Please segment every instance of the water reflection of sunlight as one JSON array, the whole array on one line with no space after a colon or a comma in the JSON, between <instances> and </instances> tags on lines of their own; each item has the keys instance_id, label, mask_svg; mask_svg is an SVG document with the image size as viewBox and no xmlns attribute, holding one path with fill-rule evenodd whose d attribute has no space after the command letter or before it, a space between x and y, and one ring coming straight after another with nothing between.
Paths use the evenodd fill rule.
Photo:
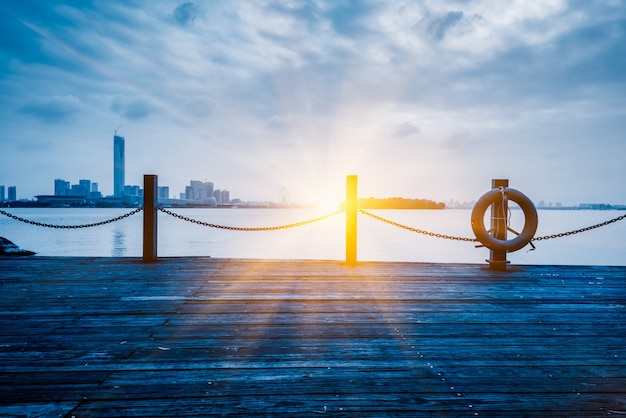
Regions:
<instances>
[{"instance_id":1,"label":"water reflection of sunlight","mask_svg":"<svg viewBox=\"0 0 626 418\"><path fill-rule=\"evenodd\" d=\"M266 250L271 254L270 258L281 259L287 258L316 259L323 259L340 260L344 257L345 221L345 215L340 212L338 214L311 224L274 232L268 241L263 245L272 247ZM328 210L318 209L310 211L304 211L300 214L296 213L298 220L312 219L333 213L336 209Z\"/></svg>"},{"instance_id":2,"label":"water reflection of sunlight","mask_svg":"<svg viewBox=\"0 0 626 418\"><path fill-rule=\"evenodd\" d=\"M127 251L126 238L126 234L123 228L118 228L113 231L112 247L112 251L111 255L114 257L122 257L126 255Z\"/></svg>"}]
</instances>

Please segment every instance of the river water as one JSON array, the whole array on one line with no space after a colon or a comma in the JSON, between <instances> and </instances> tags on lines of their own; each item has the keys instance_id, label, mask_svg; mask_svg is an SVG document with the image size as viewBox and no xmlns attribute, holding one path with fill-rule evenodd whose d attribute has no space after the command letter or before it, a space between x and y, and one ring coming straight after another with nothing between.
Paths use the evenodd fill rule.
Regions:
<instances>
[{"instance_id":1,"label":"river water","mask_svg":"<svg viewBox=\"0 0 626 418\"><path fill-rule=\"evenodd\" d=\"M272 231L235 231L198 225L158 212L158 256L207 256L223 258L345 260L345 214L341 213L321 221L297 227ZM141 257L143 214L139 213L116 222L96 227L76 229L56 229L37 226L17 221L0 214L0 235L41 256L94 256ZM436 238L393 226L359 213L357 255L358 261L394 261L460 263L484 263L489 254L486 248L475 248L474 243ZM513 264L573 265L626 265L626 219L603 227L565 237L536 242L536 249L531 251L529 246L507 256ZM211 209L188 208L171 210L187 217L212 224L239 227L268 227L294 223L315 218L330 212L315 209ZM471 210L447 209L443 210L371 210L375 214L409 227L452 236L473 237L470 222ZM3 210L22 218L55 225L79 225L99 222L128 213L130 209L72 208L12 208ZM539 225L536 236L552 235L591 226L622 215L622 211L552 210L539 210ZM523 213L512 210L511 225L518 231L523 224Z\"/></svg>"}]
</instances>

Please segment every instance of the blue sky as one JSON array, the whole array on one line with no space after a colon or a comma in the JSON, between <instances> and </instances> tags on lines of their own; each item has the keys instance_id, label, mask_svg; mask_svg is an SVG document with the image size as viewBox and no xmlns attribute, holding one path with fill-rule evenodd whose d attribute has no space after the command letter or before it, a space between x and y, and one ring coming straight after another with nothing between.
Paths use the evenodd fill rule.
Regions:
<instances>
[{"instance_id":1,"label":"blue sky","mask_svg":"<svg viewBox=\"0 0 626 418\"><path fill-rule=\"evenodd\" d=\"M489 189L492 178L510 178L510 184L533 199L572 204L587 202L626 204L626 3L622 1L492 0L368 1L315 0L307 1L143 1L123 0L48 1L5 0L0 3L0 184L17 186L18 197L31 198L37 194L53 194L53 179L97 181L103 194L112 194L112 136L115 129L126 138L127 184L141 184L145 173L155 174L176 196L191 179L211 181L243 200L278 200L280 188L287 187L292 201L313 202L342 199L346 174L358 174L360 196L396 196L473 201Z\"/></svg>"}]
</instances>

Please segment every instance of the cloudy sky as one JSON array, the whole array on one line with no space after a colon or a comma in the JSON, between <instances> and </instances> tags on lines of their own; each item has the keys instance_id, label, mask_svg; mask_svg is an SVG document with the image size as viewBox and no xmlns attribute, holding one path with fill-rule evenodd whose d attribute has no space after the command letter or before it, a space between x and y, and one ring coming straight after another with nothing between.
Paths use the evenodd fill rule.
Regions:
<instances>
[{"instance_id":1,"label":"cloudy sky","mask_svg":"<svg viewBox=\"0 0 626 418\"><path fill-rule=\"evenodd\" d=\"M626 2L619 0L518 0L502 1L480 0L285 0L265 1L95 0L69 1L3 0L0 4L0 185L16 185L20 199L53 192L54 178L95 180L104 194L112 194L114 130L126 137L127 184L142 184L144 173L155 173L176 197L192 179L209 181L244 200L279 200L279 189L287 187L291 200L303 203L339 199L345 194L345 175L358 174L360 196L425 198L440 201L473 201L489 189L492 178L504 178L535 201L560 202L565 205L587 202L626 204Z\"/></svg>"}]
</instances>

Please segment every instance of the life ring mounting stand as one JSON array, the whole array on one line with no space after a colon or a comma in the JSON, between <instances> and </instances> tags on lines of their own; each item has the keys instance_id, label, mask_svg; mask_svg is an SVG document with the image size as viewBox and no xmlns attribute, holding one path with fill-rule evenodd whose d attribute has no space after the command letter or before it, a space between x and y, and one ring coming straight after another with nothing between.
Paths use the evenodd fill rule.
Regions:
<instances>
[{"instance_id":1,"label":"life ring mounting stand","mask_svg":"<svg viewBox=\"0 0 626 418\"><path fill-rule=\"evenodd\" d=\"M499 187L491 190L481 196L472 209L471 220L472 229L478 241L483 245L493 251L504 252L513 252L522 248L531 242L537 229L538 223L538 217L536 209L534 205L530 199L518 190L506 187ZM488 208L493 205L498 205L506 213L506 202L509 200L513 201L519 205L523 212L525 219L524 226L521 232L517 232L508 226L508 213L495 214L496 225L500 221L505 228L504 233L497 234L493 229L487 230L484 224L484 216ZM516 237L506 241L506 231L514 233ZM505 239L496 238L496 235L503 236Z\"/></svg>"}]
</instances>

